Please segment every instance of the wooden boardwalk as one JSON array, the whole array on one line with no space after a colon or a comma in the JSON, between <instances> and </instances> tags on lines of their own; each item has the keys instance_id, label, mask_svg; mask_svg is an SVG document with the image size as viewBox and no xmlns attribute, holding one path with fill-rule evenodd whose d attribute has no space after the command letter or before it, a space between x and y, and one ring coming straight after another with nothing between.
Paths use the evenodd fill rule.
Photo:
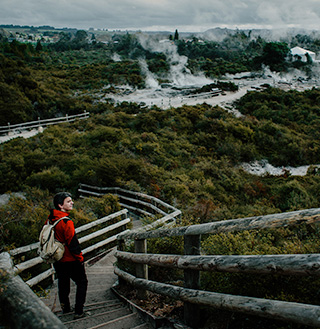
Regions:
<instances>
[{"instance_id":1,"label":"wooden boardwalk","mask_svg":"<svg viewBox=\"0 0 320 329\"><path fill-rule=\"evenodd\" d=\"M76 320L73 319L74 313L62 314L58 296L57 285L57 280L53 285L46 296L41 299L50 309L54 313L60 318L67 328L72 329L125 329L147 329L155 327L151 323L147 323L140 317L138 312L135 312L116 297L110 289L117 281L117 277L114 273L114 264L116 260L114 254L116 250L115 248L95 263L89 260L86 264L86 271L88 279L88 285L87 296L84 310L88 315L84 318ZM76 285L71 281L71 287L70 300L71 308L74 304ZM141 227L141 221L133 219L133 228Z\"/></svg>"},{"instance_id":2,"label":"wooden boardwalk","mask_svg":"<svg viewBox=\"0 0 320 329\"><path fill-rule=\"evenodd\" d=\"M144 329L153 328L151 325L145 322L140 318L138 313L131 310L118 299L112 292L110 288L116 283L117 277L114 273L113 264L116 260L114 256L115 249L114 249L93 265L86 264L86 269L88 280L88 288L86 302L84 310L87 314L85 318L74 320L74 313L62 314L58 297L56 281L46 297L43 297L42 300L61 320L65 324L66 328L87 329L106 328L119 329L117 328ZM72 282L71 286L70 301L72 307L74 304L76 285Z\"/></svg>"}]
</instances>

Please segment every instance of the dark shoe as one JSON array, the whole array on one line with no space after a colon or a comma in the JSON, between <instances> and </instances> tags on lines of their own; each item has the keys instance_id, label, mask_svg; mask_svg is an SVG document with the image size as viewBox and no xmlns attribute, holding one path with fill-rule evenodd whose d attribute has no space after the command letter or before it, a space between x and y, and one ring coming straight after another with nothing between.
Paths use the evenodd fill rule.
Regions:
<instances>
[{"instance_id":1,"label":"dark shoe","mask_svg":"<svg viewBox=\"0 0 320 329\"><path fill-rule=\"evenodd\" d=\"M80 319L90 315L90 313L88 312L84 312L81 314L76 314L75 312L74 319L75 320Z\"/></svg>"},{"instance_id":2,"label":"dark shoe","mask_svg":"<svg viewBox=\"0 0 320 329\"><path fill-rule=\"evenodd\" d=\"M72 312L74 311L70 308L66 309L62 309L62 313L65 314L67 314Z\"/></svg>"},{"instance_id":3,"label":"dark shoe","mask_svg":"<svg viewBox=\"0 0 320 329\"><path fill-rule=\"evenodd\" d=\"M61 304L62 312L64 314L72 312L72 310L70 306L66 306L63 304Z\"/></svg>"}]
</instances>

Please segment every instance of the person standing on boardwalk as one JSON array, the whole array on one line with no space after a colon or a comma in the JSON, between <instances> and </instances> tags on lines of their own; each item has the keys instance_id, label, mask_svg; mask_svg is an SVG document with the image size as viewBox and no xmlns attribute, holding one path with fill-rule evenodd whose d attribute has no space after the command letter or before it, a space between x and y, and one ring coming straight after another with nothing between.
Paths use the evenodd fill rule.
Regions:
<instances>
[{"instance_id":1,"label":"person standing on boardwalk","mask_svg":"<svg viewBox=\"0 0 320 329\"><path fill-rule=\"evenodd\" d=\"M70 212L73 208L73 201L70 193L64 192L60 192L54 196L53 202L55 208L50 210L50 214L47 219L53 224L62 217L63 219L55 226L55 238L64 244L65 250L62 259L53 264L58 278L58 291L60 303L63 313L67 313L71 312L71 308L69 299L70 289L70 278L74 281L77 287L76 292L74 315L75 319L80 318L85 316L83 309L86 297L87 288L88 282L84 265L84 261L79 242L76 235L73 221L68 217Z\"/></svg>"}]
</instances>

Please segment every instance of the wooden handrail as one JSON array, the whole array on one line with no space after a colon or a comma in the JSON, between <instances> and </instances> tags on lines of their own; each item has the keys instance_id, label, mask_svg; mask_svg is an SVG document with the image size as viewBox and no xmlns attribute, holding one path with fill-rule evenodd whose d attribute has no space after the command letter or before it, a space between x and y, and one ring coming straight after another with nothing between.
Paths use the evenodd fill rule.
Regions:
<instances>
[{"instance_id":1,"label":"wooden handrail","mask_svg":"<svg viewBox=\"0 0 320 329\"><path fill-rule=\"evenodd\" d=\"M247 314L259 316L274 319L292 322L315 327L319 327L320 323L320 306L307 304L302 304L291 302L286 302L266 299L226 294L190 289L180 287L139 278L138 278L115 267L115 273L121 278L137 288L144 289L163 295L189 303L198 305L214 307L220 309L236 312L243 312ZM195 326L192 328L199 328Z\"/></svg>"},{"instance_id":2,"label":"wooden handrail","mask_svg":"<svg viewBox=\"0 0 320 329\"><path fill-rule=\"evenodd\" d=\"M127 216L128 210L124 209L112 214L94 221L88 224L83 225L75 229L76 233L79 233L94 227L103 223L105 223L119 216L123 215ZM39 246L39 242L35 242L35 243L13 249L8 252L12 256L16 256L23 253L37 249Z\"/></svg>"},{"instance_id":3,"label":"wooden handrail","mask_svg":"<svg viewBox=\"0 0 320 329\"><path fill-rule=\"evenodd\" d=\"M300 303L290 303L258 298L220 294L212 292L203 291L199 289L199 271L210 271L246 273L316 276L320 276L320 254L288 255L200 255L200 241L202 235L253 230L269 229L315 223L320 221L320 208L316 208L297 211L221 221L182 227L162 228L151 230L142 229L138 231L122 232L118 237L118 250L115 254L117 258L137 264L136 277L117 268L115 272L121 279L128 282L136 287L139 293L149 290L160 294L184 301L185 309L184 315L186 324L193 328L197 328L200 322L198 307L204 305L239 312L292 322L311 326L320 327L320 307L315 305L308 305ZM121 251L125 240L130 239L144 245L144 249L147 250L146 245L148 239L170 237L180 236L184 237L185 255L148 254L140 250L138 254ZM148 273L143 274L138 268L142 266L146 269L148 265L180 269L184 270L184 288L164 284L148 280Z\"/></svg>"},{"instance_id":4,"label":"wooden handrail","mask_svg":"<svg viewBox=\"0 0 320 329\"><path fill-rule=\"evenodd\" d=\"M118 187L101 187L93 186L85 184L79 184L78 192L82 198L83 197L89 195L98 197L108 193L114 194L118 196L122 205L126 208L148 215L152 214L152 210L157 214L163 215L177 211L181 211L180 210L157 198L143 193L131 191ZM130 202L136 205L136 207L132 207L124 201ZM141 205L150 210L148 211L141 209ZM128 197L129 194L132 197ZM162 207L163 209L159 208Z\"/></svg>"},{"instance_id":5,"label":"wooden handrail","mask_svg":"<svg viewBox=\"0 0 320 329\"><path fill-rule=\"evenodd\" d=\"M95 227L102 224L108 225L108 226L88 235L86 235L78 240L82 243L93 239L106 233L122 227L126 228L127 224L131 221L127 218L128 210L124 209L117 212L104 217L87 224L81 226L75 229L76 233L80 233ZM40 257L35 257L33 258L15 265L13 270L16 275L22 272L44 262ZM88 253L98 249L114 241L116 241L119 233L110 238L107 238L88 247L82 251L84 255ZM49 269L28 280L26 283L31 287L39 283L45 279L49 277L54 273L54 269ZM8 251L12 257L30 251L37 249L39 245L39 242L28 245ZM110 225L108 224L112 219L123 216L126 217L117 223Z\"/></svg>"},{"instance_id":6,"label":"wooden handrail","mask_svg":"<svg viewBox=\"0 0 320 329\"><path fill-rule=\"evenodd\" d=\"M234 219L188 226L172 228L173 229L161 229L145 232L130 232L123 236L121 234L120 238L140 239L144 239L166 237L195 235L212 234L231 232L237 232L247 230L285 227L294 225L311 224L320 221L320 208L310 209L297 211L273 214L262 216L257 216L245 218Z\"/></svg>"},{"instance_id":7,"label":"wooden handrail","mask_svg":"<svg viewBox=\"0 0 320 329\"><path fill-rule=\"evenodd\" d=\"M7 126L0 126L0 132L1 134L6 133L20 129L24 130L25 129L31 129L41 127L47 127L45 126L66 122L72 122L78 119L84 119L88 118L90 113L85 111L84 112L79 114L73 115L67 115L63 117L54 118L25 122L26 123L15 124L11 125L9 122Z\"/></svg>"},{"instance_id":8,"label":"wooden handrail","mask_svg":"<svg viewBox=\"0 0 320 329\"><path fill-rule=\"evenodd\" d=\"M3 314L11 314L10 319L15 328L32 329L43 329L47 328L60 329L66 329L66 328L59 318L54 315L50 310L23 281L21 278L13 273L12 268L13 264L9 253L0 253L0 268L6 272L7 276L3 284L3 289L0 295L0 303Z\"/></svg>"},{"instance_id":9,"label":"wooden handrail","mask_svg":"<svg viewBox=\"0 0 320 329\"><path fill-rule=\"evenodd\" d=\"M115 255L118 259L129 261L136 263L168 268L189 269L200 271L242 273L277 274L279 275L320 276L320 254L301 254L257 255L202 255L198 256L176 255L154 254L135 254L121 251L117 251Z\"/></svg>"},{"instance_id":10,"label":"wooden handrail","mask_svg":"<svg viewBox=\"0 0 320 329\"><path fill-rule=\"evenodd\" d=\"M17 328L29 328L37 329L44 328L50 325L50 328L66 328L59 319L53 315L50 311L29 288L34 286L55 273L53 266L45 271L31 278L27 282L23 282L21 278L17 274L44 262L40 257L36 257L15 265L13 265L11 258L38 249L39 243L37 242L32 244L14 249L7 253L0 254L0 269L9 275L7 281L9 287L0 296L1 308L8 314L14 314L14 316L10 316ZM79 238L80 243L86 242L113 231L122 227L126 228L131 219L127 218L128 210L124 209L113 214L106 216L95 221L76 228L76 233L84 232L101 224L106 225L115 218L120 217L125 217L117 223L112 224L95 232L91 233ZM117 241L119 233L83 249L84 255L113 242ZM173 214L168 214L156 222L156 226L173 220L175 215L179 215L182 213L176 210ZM160 208L140 201L140 205L148 206L159 213L165 214ZM158 204L165 205L161 200ZM123 190L120 193L128 192ZM23 305L19 302L23 300ZM28 303L24 303L27 299ZM153 198L148 199L153 201Z\"/></svg>"},{"instance_id":11,"label":"wooden handrail","mask_svg":"<svg viewBox=\"0 0 320 329\"><path fill-rule=\"evenodd\" d=\"M117 195L125 201L129 201L138 206L142 206L165 216L152 223L136 230L125 230L83 250L84 255L109 243L118 240L117 258L135 263L137 272L136 277L116 267L114 272L124 281L128 282L138 289L140 293L148 290L183 301L185 306L185 323L191 327L196 328L199 321L197 310L200 305L205 306L285 321L316 327L320 327L320 306L258 298L217 293L200 290L199 285L199 271L275 274L280 275L320 276L320 254L253 255L200 255L200 244L202 235L251 230L256 230L312 224L320 221L320 208L309 209L290 212L235 219L181 227L165 228L157 228L165 223L175 222L177 218L181 215L181 211L156 198L119 188L103 188L80 184L79 193L101 196L107 193L112 193ZM184 236L184 243L185 255L147 254L147 240L154 238L171 237ZM182 269L185 273L185 286L181 287L148 280L148 266ZM130 221L127 217L128 210L124 209L118 212L77 228L76 232L82 232L103 223L105 224L113 218L120 216L126 216L120 222L78 239L82 243L119 227L124 226ZM10 251L10 255L15 256L36 249L39 244L36 243ZM32 286L54 273L52 268L29 280L27 284ZM24 270L40 262L38 257L16 265L15 272ZM126 240L134 240L136 253L121 251ZM145 209L140 211L148 213Z\"/></svg>"},{"instance_id":12,"label":"wooden handrail","mask_svg":"<svg viewBox=\"0 0 320 329\"><path fill-rule=\"evenodd\" d=\"M17 274L34 266L42 263L44 261L39 257L33 258L19 264L14 265L11 258L20 254L34 250L38 248L39 243L35 243L25 246L0 254L0 268L2 284L1 289L0 300L1 310L9 317L15 328L32 329L42 329L49 328L58 329L66 328L58 318L43 303L34 293L30 288L38 284L47 278L54 275L55 271L52 265L49 269L31 278L25 282ZM86 235L79 239L80 244L92 240L107 233L123 227L125 229L130 220L127 216L128 210L124 209L115 213L92 222L76 228L77 233L86 231L102 224L108 226L90 234ZM118 233L89 246L81 251L84 255L117 241ZM110 220L119 217L125 217L117 223L109 225ZM6 281L3 284L3 277Z\"/></svg>"}]
</instances>

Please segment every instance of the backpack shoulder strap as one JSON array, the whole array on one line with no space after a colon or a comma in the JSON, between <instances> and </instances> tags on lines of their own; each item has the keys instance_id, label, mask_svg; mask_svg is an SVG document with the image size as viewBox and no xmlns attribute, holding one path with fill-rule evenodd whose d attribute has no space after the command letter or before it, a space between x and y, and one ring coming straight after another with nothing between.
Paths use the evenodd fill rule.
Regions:
<instances>
[{"instance_id":1,"label":"backpack shoulder strap","mask_svg":"<svg viewBox=\"0 0 320 329\"><path fill-rule=\"evenodd\" d=\"M66 220L65 219L69 220L69 218L67 217L63 217L61 218L54 223L53 226L54 228L62 219Z\"/></svg>"}]
</instances>

